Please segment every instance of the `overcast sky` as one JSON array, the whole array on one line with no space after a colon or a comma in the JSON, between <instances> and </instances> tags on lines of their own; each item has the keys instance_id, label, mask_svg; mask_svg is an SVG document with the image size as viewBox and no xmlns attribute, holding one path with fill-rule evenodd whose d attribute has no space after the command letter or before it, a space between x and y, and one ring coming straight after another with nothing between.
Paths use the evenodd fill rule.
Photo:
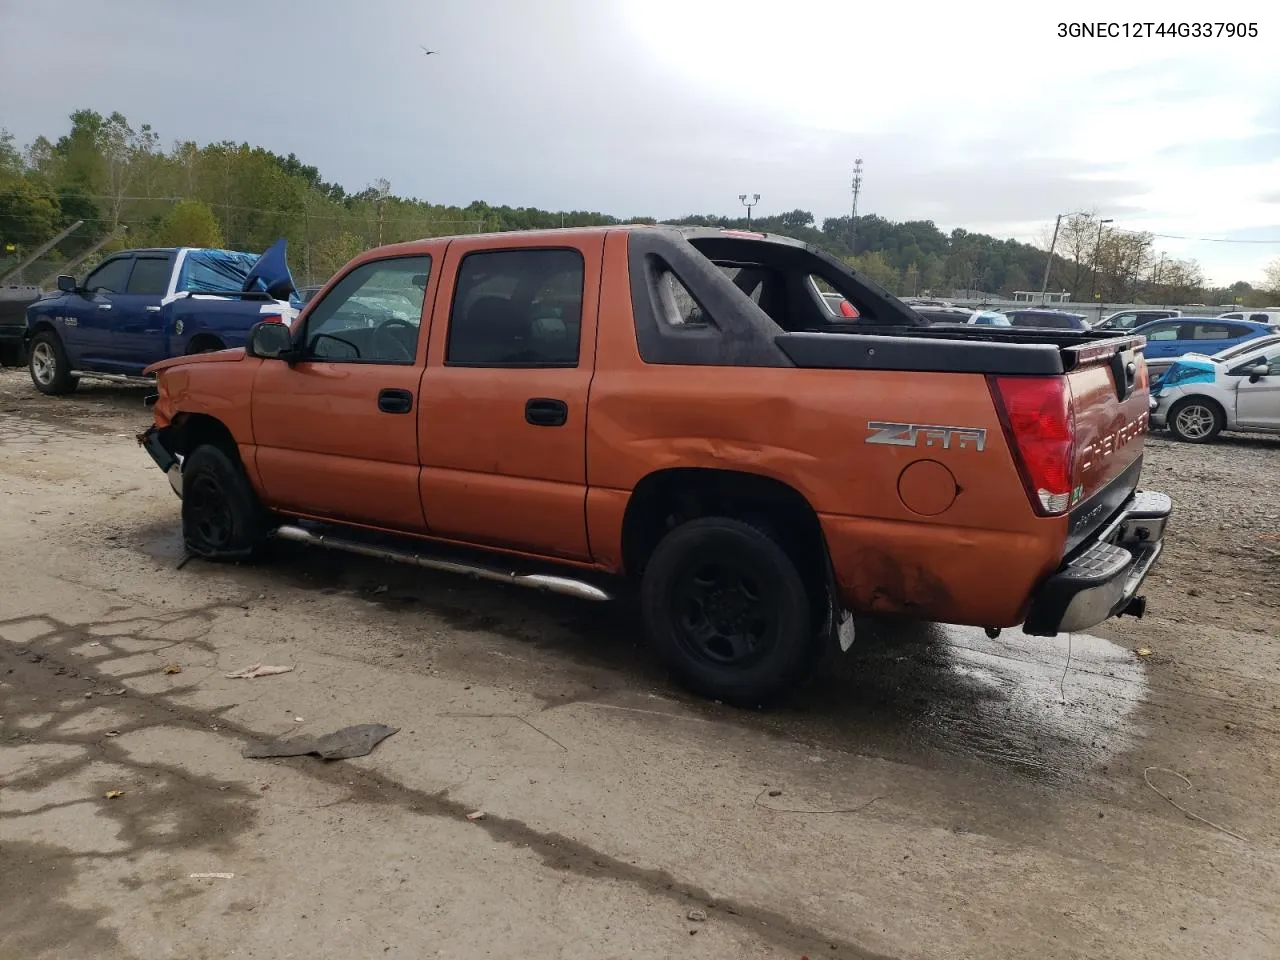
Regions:
<instances>
[{"instance_id":1,"label":"overcast sky","mask_svg":"<svg viewBox=\"0 0 1280 960\"><path fill-rule=\"evenodd\" d=\"M1278 242L1220 243L1160 239L1158 249L1199 259L1212 281L1255 280L1280 249L1280 14L1258 0L1147 3L863 2L856 0L224 0L0 0L0 123L22 141L64 133L69 112L83 106L151 123L164 140L248 141L317 165L323 176L356 191L385 176L397 193L448 203L486 202L662 217L739 211L738 193L761 193L760 213L804 208L821 218L849 212L851 161L865 160L860 211L1038 241L1060 211L1093 210L1124 228L1188 237ZM1129 21L1180 22L1222 17L1259 24L1257 39L1058 39L1060 20L1116 20L1122 6Z\"/></svg>"}]
</instances>

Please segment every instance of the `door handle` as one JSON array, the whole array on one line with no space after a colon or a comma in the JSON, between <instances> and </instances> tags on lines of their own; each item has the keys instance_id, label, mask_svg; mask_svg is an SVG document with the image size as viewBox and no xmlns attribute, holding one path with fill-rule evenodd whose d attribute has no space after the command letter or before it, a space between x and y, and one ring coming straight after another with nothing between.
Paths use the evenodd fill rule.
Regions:
<instances>
[{"instance_id":1,"label":"door handle","mask_svg":"<svg viewBox=\"0 0 1280 960\"><path fill-rule=\"evenodd\" d=\"M413 396L410 391L396 388L383 388L378 395L378 407L380 411L393 414L403 414L408 413L412 410L413 402Z\"/></svg>"},{"instance_id":2,"label":"door handle","mask_svg":"<svg viewBox=\"0 0 1280 960\"><path fill-rule=\"evenodd\" d=\"M99 310L108 310L112 309L112 304L99 304L98 307Z\"/></svg>"},{"instance_id":3,"label":"door handle","mask_svg":"<svg viewBox=\"0 0 1280 960\"><path fill-rule=\"evenodd\" d=\"M144 308L148 312L160 312L161 307L157 305L149 305Z\"/></svg>"},{"instance_id":4,"label":"door handle","mask_svg":"<svg viewBox=\"0 0 1280 960\"><path fill-rule=\"evenodd\" d=\"M525 408L525 416L526 422L532 425L547 426L560 426L566 424L568 413L567 404L563 401L551 398L532 398L527 401Z\"/></svg>"}]
</instances>

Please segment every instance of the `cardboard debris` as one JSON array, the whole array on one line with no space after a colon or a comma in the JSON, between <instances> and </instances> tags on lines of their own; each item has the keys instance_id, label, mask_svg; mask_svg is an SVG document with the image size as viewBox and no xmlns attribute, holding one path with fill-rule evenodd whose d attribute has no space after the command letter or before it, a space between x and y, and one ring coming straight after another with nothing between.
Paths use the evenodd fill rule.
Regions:
<instances>
[{"instance_id":1,"label":"cardboard debris","mask_svg":"<svg viewBox=\"0 0 1280 960\"><path fill-rule=\"evenodd\" d=\"M255 665L224 675L229 679L249 679L286 673L293 670L293 666L276 666L260 664Z\"/></svg>"}]
</instances>

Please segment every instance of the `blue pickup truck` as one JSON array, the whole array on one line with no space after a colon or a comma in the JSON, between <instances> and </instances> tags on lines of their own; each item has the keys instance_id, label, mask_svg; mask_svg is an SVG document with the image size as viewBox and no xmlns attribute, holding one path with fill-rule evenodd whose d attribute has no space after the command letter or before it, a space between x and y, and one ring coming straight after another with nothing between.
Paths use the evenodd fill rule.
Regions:
<instances>
[{"instance_id":1,"label":"blue pickup truck","mask_svg":"<svg viewBox=\"0 0 1280 960\"><path fill-rule=\"evenodd\" d=\"M36 388L47 395L71 393L83 377L125 382L148 382L141 374L152 363L175 356L243 346L249 329L266 316L278 316L290 324L302 306L287 265L285 240L280 239L260 256L243 252L197 248L137 249L114 254L89 273L82 286L69 276L58 277L58 290L26 307L26 350L30 375Z\"/></svg>"}]
</instances>

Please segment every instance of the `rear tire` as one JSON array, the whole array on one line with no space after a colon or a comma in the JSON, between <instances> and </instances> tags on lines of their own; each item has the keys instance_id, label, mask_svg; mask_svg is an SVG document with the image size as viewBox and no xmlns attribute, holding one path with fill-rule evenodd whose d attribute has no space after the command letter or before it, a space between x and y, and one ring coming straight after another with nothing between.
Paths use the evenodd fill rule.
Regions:
<instances>
[{"instance_id":1,"label":"rear tire","mask_svg":"<svg viewBox=\"0 0 1280 960\"><path fill-rule=\"evenodd\" d=\"M825 653L825 639L813 624L813 606L795 562L771 535L747 523L727 517L702 517L677 526L660 541L647 562L641 585L641 606L646 629L656 652L682 685L699 695L737 705L756 706L772 702L807 679Z\"/></svg>"},{"instance_id":2,"label":"rear tire","mask_svg":"<svg viewBox=\"0 0 1280 960\"><path fill-rule=\"evenodd\" d=\"M1179 400L1169 410L1167 421L1168 429L1177 439L1191 443L1206 443L1214 439L1225 427L1225 417L1221 407L1214 402L1202 397L1188 397Z\"/></svg>"},{"instance_id":3,"label":"rear tire","mask_svg":"<svg viewBox=\"0 0 1280 960\"><path fill-rule=\"evenodd\" d=\"M43 330L35 335L31 341L28 352L28 368L33 383L38 390L47 395L63 395L73 392L78 385L79 379L71 375L71 365L58 335L51 330Z\"/></svg>"},{"instance_id":4,"label":"rear tire","mask_svg":"<svg viewBox=\"0 0 1280 960\"><path fill-rule=\"evenodd\" d=\"M211 560L232 560L252 558L260 552L270 530L269 515L258 499L239 461L217 446L205 444L197 447L184 461L182 471L182 531L185 548L189 554Z\"/></svg>"}]
</instances>

